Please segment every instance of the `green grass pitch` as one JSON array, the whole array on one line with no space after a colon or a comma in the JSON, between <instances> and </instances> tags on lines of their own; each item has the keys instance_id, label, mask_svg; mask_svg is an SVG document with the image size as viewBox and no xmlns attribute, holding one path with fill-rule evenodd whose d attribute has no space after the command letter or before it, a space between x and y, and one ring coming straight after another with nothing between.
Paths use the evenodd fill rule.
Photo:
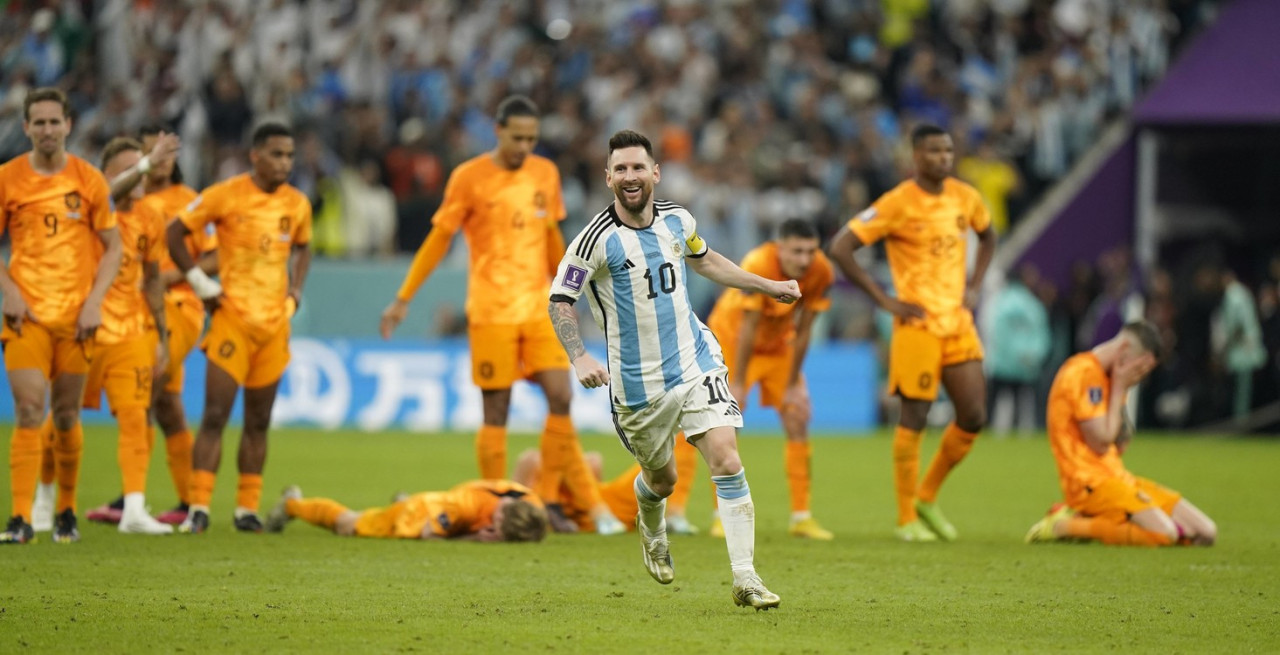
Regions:
<instances>
[{"instance_id":1,"label":"green grass pitch","mask_svg":"<svg viewBox=\"0 0 1280 655\"><path fill-rule=\"evenodd\" d=\"M664 588L646 576L635 536L557 535L538 545L438 543L344 539L296 521L283 535L238 535L230 528L236 436L227 441L209 534L152 538L119 535L112 528L82 523L83 542L72 546L53 545L46 535L33 545L0 549L0 652L549 652L736 652L763 653L890 652L1262 652L1280 650L1280 445L1267 440L1139 436L1127 459L1131 468L1181 491L1219 522L1220 545L1209 549L1123 549L1089 545L1025 546L1022 535L1057 496L1056 475L1044 439L982 440L945 486L940 501L962 534L955 544L901 544L891 539L894 516L888 437L815 439L814 513L838 536L833 543L809 543L786 537L787 497L778 436L743 436L741 446L757 508L757 565L767 583L784 598L780 610L759 614L732 606L725 544L705 536L673 538L677 582ZM385 503L393 491L447 488L476 470L470 435L324 433L281 429L273 433L262 510L288 482L355 507ZM81 485L81 511L113 496L118 484L112 429L89 429ZM150 501L158 511L175 499L161 453L153 458ZM614 438L588 435L584 446L605 452L607 473L617 473L630 461ZM705 529L712 500L704 468L694 488L690 518ZM535 440L512 436L509 459ZM926 461L937 447L936 430L924 447Z\"/></svg>"}]
</instances>

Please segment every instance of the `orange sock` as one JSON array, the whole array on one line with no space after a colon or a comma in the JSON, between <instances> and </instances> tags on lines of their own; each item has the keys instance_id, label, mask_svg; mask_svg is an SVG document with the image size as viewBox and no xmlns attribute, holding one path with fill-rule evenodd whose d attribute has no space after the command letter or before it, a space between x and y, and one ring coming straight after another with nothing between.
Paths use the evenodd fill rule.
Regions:
<instances>
[{"instance_id":1,"label":"orange sock","mask_svg":"<svg viewBox=\"0 0 1280 655\"><path fill-rule=\"evenodd\" d=\"M150 443L151 431L147 424L146 409L141 407L123 409L116 414L119 427L117 455L123 483L122 489L124 494L145 492L150 455Z\"/></svg>"},{"instance_id":2,"label":"orange sock","mask_svg":"<svg viewBox=\"0 0 1280 655\"><path fill-rule=\"evenodd\" d=\"M893 445L894 474L898 511L898 525L905 525L918 519L914 504L916 496L921 432L910 430L900 425L895 430Z\"/></svg>"},{"instance_id":3,"label":"orange sock","mask_svg":"<svg viewBox=\"0 0 1280 655\"><path fill-rule=\"evenodd\" d=\"M41 484L52 484L56 478L56 461L53 450L54 436L52 419L51 414L47 414L44 422L40 428L41 456L40 479Z\"/></svg>"},{"instance_id":4,"label":"orange sock","mask_svg":"<svg viewBox=\"0 0 1280 655\"><path fill-rule=\"evenodd\" d=\"M323 498L291 499L286 500L286 510L289 516L300 519L314 525L330 529L334 528L338 519L348 508L333 500Z\"/></svg>"},{"instance_id":5,"label":"orange sock","mask_svg":"<svg viewBox=\"0 0 1280 655\"><path fill-rule=\"evenodd\" d=\"M257 512L259 507L263 483L262 474L256 474L240 473L239 477L236 504L237 508L242 508Z\"/></svg>"},{"instance_id":6,"label":"orange sock","mask_svg":"<svg viewBox=\"0 0 1280 655\"><path fill-rule=\"evenodd\" d=\"M571 456L570 452L571 446L570 440L574 440L573 424L565 416L548 415L544 427L539 444L540 448L541 468L534 492L547 503L559 503L561 486L565 481L564 473ZM567 430L563 429L567 423Z\"/></svg>"},{"instance_id":7,"label":"orange sock","mask_svg":"<svg viewBox=\"0 0 1280 655\"><path fill-rule=\"evenodd\" d=\"M668 498L668 512L677 509L682 511L686 509L691 490L697 471L697 460L699 453L696 447L690 444L685 440L684 433L678 433L675 438L674 456L677 474L677 480L672 493Z\"/></svg>"},{"instance_id":8,"label":"orange sock","mask_svg":"<svg viewBox=\"0 0 1280 655\"><path fill-rule=\"evenodd\" d=\"M494 426L483 424L476 435L476 445L480 476L486 479L502 479L506 477L506 428L502 426ZM544 461L544 473L546 466Z\"/></svg>"},{"instance_id":9,"label":"orange sock","mask_svg":"<svg viewBox=\"0 0 1280 655\"><path fill-rule=\"evenodd\" d=\"M194 439L189 429L171 435L165 437L165 442L168 468L180 501L184 503L189 503L189 491L192 472L192 454Z\"/></svg>"},{"instance_id":10,"label":"orange sock","mask_svg":"<svg viewBox=\"0 0 1280 655\"><path fill-rule=\"evenodd\" d=\"M970 451L978 434L960 429L954 422L949 424L944 432L939 449L935 455L923 481L920 486L919 499L930 504L935 501L939 489L945 479L950 472Z\"/></svg>"},{"instance_id":11,"label":"orange sock","mask_svg":"<svg viewBox=\"0 0 1280 655\"><path fill-rule=\"evenodd\" d=\"M55 511L59 514L68 509L75 511L79 472L83 448L83 430L81 424L77 421L70 430L62 431L55 429L54 455L57 467L58 496Z\"/></svg>"},{"instance_id":12,"label":"orange sock","mask_svg":"<svg viewBox=\"0 0 1280 655\"><path fill-rule=\"evenodd\" d=\"M558 452L562 459L559 464L561 479L570 492L576 506L587 508L595 508L603 502L595 476L588 465L570 417L566 415L549 415L546 421L543 440L551 439L559 444ZM544 455L542 477L545 481L554 468L548 465Z\"/></svg>"},{"instance_id":13,"label":"orange sock","mask_svg":"<svg viewBox=\"0 0 1280 655\"><path fill-rule=\"evenodd\" d=\"M41 445L41 434L38 428L19 428L14 428L10 445L10 467L12 510L12 516L21 516L30 524L36 484L40 469Z\"/></svg>"},{"instance_id":14,"label":"orange sock","mask_svg":"<svg viewBox=\"0 0 1280 655\"><path fill-rule=\"evenodd\" d=\"M810 506L811 472L810 468L811 454L811 442L787 441L785 448L785 465L790 493L792 512L809 512Z\"/></svg>"},{"instance_id":15,"label":"orange sock","mask_svg":"<svg viewBox=\"0 0 1280 655\"><path fill-rule=\"evenodd\" d=\"M1167 535L1146 530L1128 521L1120 522L1093 517L1074 516L1065 520L1060 529L1063 537L1082 539L1093 539L1108 545L1163 546L1171 545L1172 541Z\"/></svg>"},{"instance_id":16,"label":"orange sock","mask_svg":"<svg viewBox=\"0 0 1280 655\"><path fill-rule=\"evenodd\" d=\"M214 489L217 473L193 468L190 480L190 485L188 495L188 501L191 506L198 506L209 507Z\"/></svg>"}]
</instances>

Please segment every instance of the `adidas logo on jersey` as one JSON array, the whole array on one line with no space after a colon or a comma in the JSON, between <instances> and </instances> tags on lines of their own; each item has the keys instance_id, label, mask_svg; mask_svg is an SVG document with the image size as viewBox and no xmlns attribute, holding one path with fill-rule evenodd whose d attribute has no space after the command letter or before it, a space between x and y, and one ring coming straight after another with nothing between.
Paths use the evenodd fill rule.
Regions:
<instances>
[{"instance_id":1,"label":"adidas logo on jersey","mask_svg":"<svg viewBox=\"0 0 1280 655\"><path fill-rule=\"evenodd\" d=\"M629 270L635 268L635 265L629 258L625 260L623 267L624 270Z\"/></svg>"}]
</instances>

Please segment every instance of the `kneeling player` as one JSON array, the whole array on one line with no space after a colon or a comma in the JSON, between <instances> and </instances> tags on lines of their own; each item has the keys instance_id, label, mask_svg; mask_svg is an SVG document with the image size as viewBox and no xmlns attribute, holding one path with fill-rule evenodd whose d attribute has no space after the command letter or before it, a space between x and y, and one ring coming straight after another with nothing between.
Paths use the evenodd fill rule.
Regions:
<instances>
[{"instance_id":1,"label":"kneeling player","mask_svg":"<svg viewBox=\"0 0 1280 655\"><path fill-rule=\"evenodd\" d=\"M358 511L326 498L304 498L298 486L289 487L268 517L266 527L267 532L282 532L289 519L298 518L317 526L330 529L339 536L417 539L462 539L478 541L541 541L547 532L548 520L542 501L525 486L505 480L478 480L461 484L445 492L425 492L411 495L388 506Z\"/></svg>"},{"instance_id":2,"label":"kneeling player","mask_svg":"<svg viewBox=\"0 0 1280 655\"><path fill-rule=\"evenodd\" d=\"M1132 437L1124 418L1124 400L1127 392L1155 367L1161 347L1159 335L1150 324L1141 322L1126 324L1117 336L1087 352L1077 354L1065 362L1053 381L1048 406L1048 431L1066 503L1033 526L1025 539L1030 543L1063 540L1096 540L1105 544L1159 546L1177 544L1212 545L1216 539L1217 528L1211 519L1176 492L1127 471L1120 459Z\"/></svg>"}]
</instances>

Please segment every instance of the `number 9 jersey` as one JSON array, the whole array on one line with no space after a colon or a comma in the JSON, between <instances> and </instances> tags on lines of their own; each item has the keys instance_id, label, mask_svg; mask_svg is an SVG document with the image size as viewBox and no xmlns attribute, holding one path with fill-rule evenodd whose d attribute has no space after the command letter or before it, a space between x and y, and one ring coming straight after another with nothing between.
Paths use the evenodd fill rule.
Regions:
<instances>
[{"instance_id":1,"label":"number 9 jersey","mask_svg":"<svg viewBox=\"0 0 1280 655\"><path fill-rule=\"evenodd\" d=\"M45 175L34 171L25 153L0 166L0 233L9 232L12 243L9 273L21 291L35 320L58 336L72 336L81 309L91 290L100 257L96 255L97 233L117 226L111 209L107 182L100 171L81 158L68 154L66 166L57 174Z\"/></svg>"},{"instance_id":2,"label":"number 9 jersey","mask_svg":"<svg viewBox=\"0 0 1280 655\"><path fill-rule=\"evenodd\" d=\"M572 303L585 293L596 321L606 336L612 396L616 407L635 411L646 407L657 398L681 384L701 381L707 374L724 367L721 349L709 330L697 317L688 298L686 257L702 257L709 249L697 234L695 220L689 212L674 203L659 200L654 203L654 218L649 226L639 230L623 224L612 205L590 221L587 227L570 243L552 284L551 300Z\"/></svg>"}]
</instances>

